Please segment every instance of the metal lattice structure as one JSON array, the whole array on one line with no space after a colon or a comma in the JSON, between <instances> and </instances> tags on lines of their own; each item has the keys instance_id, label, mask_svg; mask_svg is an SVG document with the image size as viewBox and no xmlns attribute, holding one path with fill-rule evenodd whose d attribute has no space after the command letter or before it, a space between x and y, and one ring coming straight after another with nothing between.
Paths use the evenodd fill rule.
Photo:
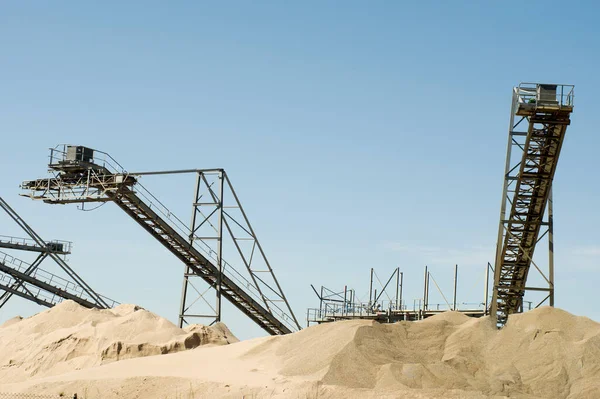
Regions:
<instances>
[{"instance_id":1,"label":"metal lattice structure","mask_svg":"<svg viewBox=\"0 0 600 399\"><path fill-rule=\"evenodd\" d=\"M503 189L494 273L494 287L491 308L491 314L496 317L499 326L505 325L509 315L523 310L523 298L526 291L535 291L546 292L547 296L537 305L539 306L548 300L550 306L554 306L553 214L551 189L562 145L573 108L573 85L522 83L513 90L504 184ZM545 273L534 260L534 251L538 243L544 236L548 236L549 248L548 269ZM545 283L543 287L532 287L525 285L532 265L539 272Z\"/></svg>"},{"instance_id":2,"label":"metal lattice structure","mask_svg":"<svg viewBox=\"0 0 600 399\"><path fill-rule=\"evenodd\" d=\"M23 182L22 188L28 190L31 198L54 204L101 202L113 202L184 263L184 279L181 306L179 317L180 325L187 323L189 319L211 317L215 322L221 319L221 296L225 298L266 331L271 334L284 334L301 329L250 224L226 172L222 169L187 170L135 173L129 173L108 154L80 146L62 145L51 150L49 168L52 177ZM192 220L189 226L185 224L139 183L139 176L190 173L196 174L196 187L192 210ZM202 280L217 293L217 302L211 314L194 312L193 305L204 299L204 293L197 289L194 280ZM227 241L231 244L242 261L234 266L223 259L224 246ZM244 249L242 242L249 243L249 252ZM197 293L197 297L192 299L191 292Z\"/></svg>"},{"instance_id":3,"label":"metal lattice structure","mask_svg":"<svg viewBox=\"0 0 600 399\"><path fill-rule=\"evenodd\" d=\"M33 252L39 254L31 264L0 250L0 290L4 291L0 296L0 308L4 306L14 294L18 296L44 306L51 307L65 299L72 300L88 308L105 308L114 307L117 302L96 293L66 262L61 256L70 254L72 244L67 241L44 241L21 217L5 200L0 197L0 207L30 238L21 238L6 236L0 236L0 248L25 252ZM49 257L67 275L63 277L39 267L42 262Z\"/></svg>"},{"instance_id":4,"label":"metal lattice structure","mask_svg":"<svg viewBox=\"0 0 600 399\"><path fill-rule=\"evenodd\" d=\"M448 311L456 311L472 317L483 317L486 313L487 305L485 301L481 303L457 303L457 294L458 265L454 265L454 285L452 301L448 300L426 265L425 267L423 297L414 299L412 308L408 306L403 297L404 278L400 268L396 268L387 280L381 280L373 268L371 267L368 299L364 303L356 299L355 290L344 286L343 290L333 290L324 286L318 290L311 284L312 289L319 300L319 308L307 308L307 325L325 323L344 320L363 319L375 320L384 323L393 323L401 321L412 321L421 320ZM429 303L429 295L430 283L431 281L443 299L445 303ZM485 295L487 299L487 289Z\"/></svg>"}]
</instances>

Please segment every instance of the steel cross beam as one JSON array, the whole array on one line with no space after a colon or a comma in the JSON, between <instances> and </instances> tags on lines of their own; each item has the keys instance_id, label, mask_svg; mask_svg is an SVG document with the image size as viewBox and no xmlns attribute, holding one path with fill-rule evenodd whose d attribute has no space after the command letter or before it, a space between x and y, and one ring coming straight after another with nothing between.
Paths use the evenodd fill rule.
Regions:
<instances>
[{"instance_id":1,"label":"steel cross beam","mask_svg":"<svg viewBox=\"0 0 600 399\"><path fill-rule=\"evenodd\" d=\"M570 115L573 110L573 86L536 84L523 84L514 88L510 119L507 151L494 272L494 284L491 313L496 319L499 327L506 323L510 314L523 311L523 296L527 290L543 290L549 293L539 306L547 299L552 307L554 303L553 216L551 188L566 130L570 122ZM537 243L547 234L549 243L547 276L538 266L533 259ZM547 283L547 287L527 287L526 283L531 264L535 267ZM527 125L527 131L517 130L522 121ZM540 234L543 227L547 228L546 232ZM518 151L513 155L513 149Z\"/></svg>"}]
</instances>

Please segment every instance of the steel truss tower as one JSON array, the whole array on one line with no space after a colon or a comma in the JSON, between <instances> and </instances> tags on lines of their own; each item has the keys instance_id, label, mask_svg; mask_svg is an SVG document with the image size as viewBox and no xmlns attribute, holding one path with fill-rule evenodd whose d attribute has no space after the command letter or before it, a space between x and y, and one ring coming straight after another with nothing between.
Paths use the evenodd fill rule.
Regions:
<instances>
[{"instance_id":1,"label":"steel truss tower","mask_svg":"<svg viewBox=\"0 0 600 399\"><path fill-rule=\"evenodd\" d=\"M97 293L60 257L71 253L71 243L66 241L44 241L17 213L5 200L0 197L0 207L30 238L21 238L5 236L0 236L0 248L37 253L38 255L32 263L28 263L0 250L0 290L4 291L0 297L0 308L4 306L13 295L27 299L44 306L51 307L65 299L70 299L88 308L108 308L114 306L118 303ZM51 258L67 276L64 278L40 268L40 264L47 258Z\"/></svg>"},{"instance_id":2,"label":"steel truss tower","mask_svg":"<svg viewBox=\"0 0 600 399\"><path fill-rule=\"evenodd\" d=\"M210 318L213 323L221 320L221 300L223 289L223 275L226 274L242 286L252 290L264 305L267 311L299 328L298 323L268 260L226 172L222 169L207 169L209 170L175 171L176 174L189 172L195 175L195 187L192 205L192 213L189 238L192 245L196 244L203 247L218 268L217 278L214 285L209 285L203 292L199 289L204 279L189 267L185 266L179 318L180 327L196 318ZM213 308L204 296L212 287L215 291L216 302ZM195 312L199 301L203 302L212 312L208 314ZM236 265L248 274L240 273Z\"/></svg>"},{"instance_id":3,"label":"steel truss tower","mask_svg":"<svg viewBox=\"0 0 600 399\"><path fill-rule=\"evenodd\" d=\"M573 85L523 83L513 89L507 151L494 272L494 282L491 314L497 318L497 323L500 327L506 323L509 315L523 310L523 298L526 291L537 291L546 293L545 297L536 307L548 301L550 306L554 306L554 269L552 184L560 152L573 107ZM534 260L535 247L544 237L548 237L548 263L545 271ZM532 265L542 278L543 286L527 286L526 282Z\"/></svg>"},{"instance_id":4,"label":"steel truss tower","mask_svg":"<svg viewBox=\"0 0 600 399\"><path fill-rule=\"evenodd\" d=\"M108 154L81 146L61 145L51 150L49 169L54 177L23 182L22 188L30 191L29 197L53 204L100 202L113 202L184 263L184 278L179 320L180 326L195 318L210 318L213 322L221 319L221 297L225 298L266 331L271 334L285 334L301 328L279 284L226 173L223 169L202 169L133 173L128 172ZM196 177L196 181L190 226L183 222L139 183L139 176L175 174L193 173ZM214 307L204 297L210 289L215 289L217 299ZM197 312L198 304L208 305L210 312ZM207 289L198 288L200 280L209 285ZM239 261L234 264L230 259L237 257ZM229 262L223 258L226 252Z\"/></svg>"}]
</instances>

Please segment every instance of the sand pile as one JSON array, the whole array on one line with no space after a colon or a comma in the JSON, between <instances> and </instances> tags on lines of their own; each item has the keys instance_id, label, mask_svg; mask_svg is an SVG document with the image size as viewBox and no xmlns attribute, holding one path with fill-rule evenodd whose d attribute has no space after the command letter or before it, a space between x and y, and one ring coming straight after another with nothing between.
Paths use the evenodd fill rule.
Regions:
<instances>
[{"instance_id":1,"label":"sand pile","mask_svg":"<svg viewBox=\"0 0 600 399\"><path fill-rule=\"evenodd\" d=\"M134 305L123 305L107 310L87 309L71 301L66 301L54 307L27 319L13 318L0 326L0 383L14 382L35 377L53 375L130 358L172 353L208 344L221 345L239 341L228 330L226 326L220 323L212 327L193 325L182 330L165 319Z\"/></svg>"},{"instance_id":2,"label":"sand pile","mask_svg":"<svg viewBox=\"0 0 600 399\"><path fill-rule=\"evenodd\" d=\"M312 327L287 336L261 338L223 346L200 346L194 349L166 355L130 359L48 377L31 379L15 384L6 384L0 390L24 392L76 392L86 398L239 398L243 396L256 398L449 398L517 397L522 398L600 398L600 325L584 317L577 317L558 309L542 308L524 314L511 316L506 327L498 331L489 318L473 319L452 311L420 322L403 322L395 324L380 324L368 321L339 322ZM28 320L22 320L0 329L0 344L5 348L6 339L2 330L15 328ZM23 363L16 368L29 367L32 363Z\"/></svg>"}]
</instances>

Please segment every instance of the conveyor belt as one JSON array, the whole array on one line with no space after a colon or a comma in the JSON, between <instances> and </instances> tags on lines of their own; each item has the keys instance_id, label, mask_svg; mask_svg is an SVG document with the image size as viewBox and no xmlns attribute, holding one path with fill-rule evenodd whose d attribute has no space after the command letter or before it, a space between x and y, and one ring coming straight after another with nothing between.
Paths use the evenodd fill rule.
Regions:
<instances>
[{"instance_id":1,"label":"conveyor belt","mask_svg":"<svg viewBox=\"0 0 600 399\"><path fill-rule=\"evenodd\" d=\"M182 226L174 223L177 218L140 185L135 177L127 174L121 167L110 166L93 160L77 161L62 159L58 162L48 166L57 172L55 177L24 182L21 187L31 191L30 197L49 203L76 203L113 201L124 211L187 266L211 286L217 287L220 278L221 294L267 332L273 335L286 334L292 331L288 325L295 320L291 312L275 315L272 310L274 303L280 300L279 293L274 293L275 297L271 298L256 289L255 285L230 268L220 273L218 267L203 253L189 241L190 230L183 231ZM146 193L142 198L138 191ZM67 150L61 154L66 156ZM66 148L76 148L70 145Z\"/></svg>"},{"instance_id":2,"label":"conveyor belt","mask_svg":"<svg viewBox=\"0 0 600 399\"><path fill-rule=\"evenodd\" d=\"M518 173L511 178L508 161L506 179L512 179L510 184L514 184L507 220L500 220L500 228L495 273L494 297L492 304L492 313L496 314L498 325L505 325L509 314L522 311L523 296L526 289L526 283L547 204L560 153L572 110L572 88L568 97L557 93L557 85L537 85L533 88L516 87L513 102L513 114L527 124L526 138L522 148L522 157L518 166ZM506 180L504 198L509 195L507 188L509 184ZM516 133L511 121L511 136ZM510 147L515 142L509 142Z\"/></svg>"}]
</instances>

